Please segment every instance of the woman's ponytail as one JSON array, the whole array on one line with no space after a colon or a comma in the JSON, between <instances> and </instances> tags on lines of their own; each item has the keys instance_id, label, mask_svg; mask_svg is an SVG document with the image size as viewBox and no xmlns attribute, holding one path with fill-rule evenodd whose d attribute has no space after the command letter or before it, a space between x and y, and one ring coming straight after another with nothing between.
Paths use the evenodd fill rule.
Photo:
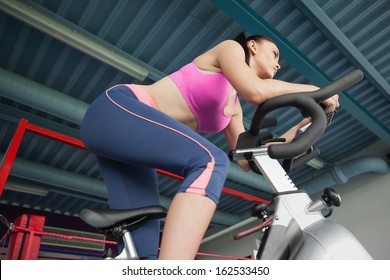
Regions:
<instances>
[{"instance_id":1,"label":"woman's ponytail","mask_svg":"<svg viewBox=\"0 0 390 280\"><path fill-rule=\"evenodd\" d=\"M247 38L244 32L239 33L234 39L237 42L241 45L244 50L245 54L245 61L247 65L249 65L249 61L250 57L249 52L247 45Z\"/></svg>"}]
</instances>

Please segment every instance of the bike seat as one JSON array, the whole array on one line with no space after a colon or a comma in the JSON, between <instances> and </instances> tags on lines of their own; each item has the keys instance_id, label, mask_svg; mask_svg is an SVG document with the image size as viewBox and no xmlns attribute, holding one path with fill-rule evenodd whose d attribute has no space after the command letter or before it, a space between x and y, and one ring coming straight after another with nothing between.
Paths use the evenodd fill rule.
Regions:
<instances>
[{"instance_id":1,"label":"bike seat","mask_svg":"<svg viewBox=\"0 0 390 280\"><path fill-rule=\"evenodd\" d=\"M135 229L146 222L153 219L158 219L163 218L167 215L167 211L163 206L156 205L133 209L126 209L122 210L118 209L83 209L80 213L80 218L85 222L91 226L100 229L109 228L122 225L124 224L131 225L131 230Z\"/></svg>"}]
</instances>

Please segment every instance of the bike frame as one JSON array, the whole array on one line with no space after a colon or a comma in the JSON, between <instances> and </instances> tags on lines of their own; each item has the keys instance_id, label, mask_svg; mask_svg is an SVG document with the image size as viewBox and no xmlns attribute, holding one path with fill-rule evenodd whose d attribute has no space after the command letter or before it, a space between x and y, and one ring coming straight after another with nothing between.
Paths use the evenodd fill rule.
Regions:
<instances>
[{"instance_id":1,"label":"bike frame","mask_svg":"<svg viewBox=\"0 0 390 280\"><path fill-rule=\"evenodd\" d=\"M253 155L253 159L255 163L269 183L275 195L273 202L270 209L273 214L273 221L264 234L257 256L258 259L371 259L370 255L359 242L347 229L342 226L324 218L321 212L329 207L323 199L313 202L306 192L297 189L297 188L280 164L278 160L270 158L266 147L252 150Z\"/></svg>"}]
</instances>

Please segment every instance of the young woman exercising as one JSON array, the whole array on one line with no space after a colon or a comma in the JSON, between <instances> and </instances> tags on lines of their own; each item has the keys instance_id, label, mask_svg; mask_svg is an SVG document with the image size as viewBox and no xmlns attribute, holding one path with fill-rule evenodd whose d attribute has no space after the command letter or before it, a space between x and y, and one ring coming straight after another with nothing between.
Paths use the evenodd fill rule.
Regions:
<instances>
[{"instance_id":1,"label":"young woman exercising","mask_svg":"<svg viewBox=\"0 0 390 280\"><path fill-rule=\"evenodd\" d=\"M179 70L150 85L123 84L114 86L101 95L90 105L81 126L81 137L88 149L96 155L101 172L107 187L109 206L113 209L135 208L159 204L159 190L155 169L161 169L180 175L185 179L171 202L165 223L160 252L158 253L160 222L152 220L132 233L139 255L143 257L165 259L194 259L201 241L215 211L228 170L230 163L225 153L196 132L216 133L223 130L228 144L231 149L235 148L239 134L245 131L243 124L243 115L237 94L247 102L256 105L276 96L292 93L316 90L315 86L284 82L272 79L279 69L279 50L271 39L257 35L246 38L243 34L235 40L225 40L199 56ZM339 106L337 95L324 102L326 112L335 110ZM304 121L289 130L283 135L288 143ZM238 161L243 170L248 171L249 167L247 161Z\"/></svg>"}]
</instances>

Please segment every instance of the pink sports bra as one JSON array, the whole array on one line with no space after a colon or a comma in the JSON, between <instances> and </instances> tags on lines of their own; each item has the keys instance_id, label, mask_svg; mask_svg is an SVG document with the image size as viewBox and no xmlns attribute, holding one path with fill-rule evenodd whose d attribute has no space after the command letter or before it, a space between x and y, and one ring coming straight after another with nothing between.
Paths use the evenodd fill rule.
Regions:
<instances>
[{"instance_id":1,"label":"pink sports bra","mask_svg":"<svg viewBox=\"0 0 390 280\"><path fill-rule=\"evenodd\" d=\"M228 101L229 96L232 89L231 85L223 73L204 73L196 66L194 62L192 62L168 76L174 81L187 103L195 117L198 125L197 130L199 132L215 133L223 130L229 123L232 115L227 115L224 113L224 109ZM232 108L232 113L234 112L238 98L236 94Z\"/></svg>"}]
</instances>

